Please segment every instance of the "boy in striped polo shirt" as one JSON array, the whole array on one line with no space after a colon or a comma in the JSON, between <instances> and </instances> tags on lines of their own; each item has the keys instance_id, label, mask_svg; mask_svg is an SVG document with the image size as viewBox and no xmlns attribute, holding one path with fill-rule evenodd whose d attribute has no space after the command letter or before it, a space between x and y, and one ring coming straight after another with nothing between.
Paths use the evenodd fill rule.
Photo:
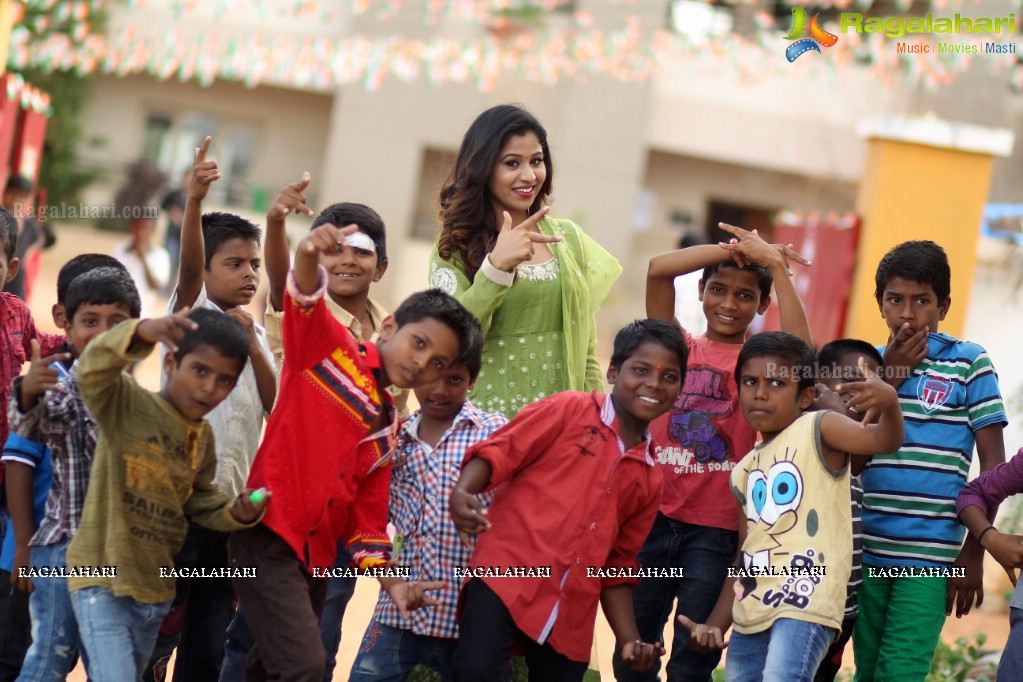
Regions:
<instances>
[{"instance_id":1,"label":"boy in striped polo shirt","mask_svg":"<svg viewBox=\"0 0 1023 682\"><path fill-rule=\"evenodd\" d=\"M875 277L876 297L890 333L889 343L883 348L886 380L897 389L905 421L905 441L897 453L875 456L863 474L864 581L859 593L860 613L853 633L857 680L924 680L947 614L963 615L982 602L982 549L974 539L967 537L956 518L955 499L966 483L975 444L982 472L1005 460L1002 432L1006 419L995 369L981 346L937 332L950 307L950 268L945 251L932 241L909 241L896 246L881 259Z\"/></svg>"}]
</instances>

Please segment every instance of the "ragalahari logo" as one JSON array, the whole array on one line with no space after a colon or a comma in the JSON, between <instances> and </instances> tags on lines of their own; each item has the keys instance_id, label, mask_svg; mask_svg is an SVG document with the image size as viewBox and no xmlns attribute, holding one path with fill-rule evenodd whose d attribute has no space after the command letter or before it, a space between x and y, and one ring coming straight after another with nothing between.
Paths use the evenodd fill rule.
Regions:
<instances>
[{"instance_id":1,"label":"ragalahari logo","mask_svg":"<svg viewBox=\"0 0 1023 682\"><path fill-rule=\"evenodd\" d=\"M830 47L836 44L838 40L837 36L826 31L819 25L819 13L814 15L811 20L807 23L807 12L801 7L792 7L792 27L790 32L784 39L789 40L797 40L786 48L785 54L788 61L793 62L800 56L809 51L821 52L819 45L826 47ZM801 38L808 33L809 38Z\"/></svg>"}]
</instances>

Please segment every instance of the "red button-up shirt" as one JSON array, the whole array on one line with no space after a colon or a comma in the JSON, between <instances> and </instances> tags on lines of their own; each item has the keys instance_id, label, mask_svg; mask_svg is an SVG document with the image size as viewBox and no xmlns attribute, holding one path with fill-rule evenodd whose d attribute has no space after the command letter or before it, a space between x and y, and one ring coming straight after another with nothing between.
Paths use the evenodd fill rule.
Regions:
<instances>
[{"instance_id":1,"label":"red button-up shirt","mask_svg":"<svg viewBox=\"0 0 1023 682\"><path fill-rule=\"evenodd\" d=\"M502 600L519 629L539 643L549 642L556 651L575 661L589 661L598 601L602 588L639 582L630 577L597 577L599 568L637 569L636 558L652 526L661 497L662 478L649 451L649 438L626 451L620 438L612 400L608 396L565 391L524 408L513 421L489 439L467 450L464 463L477 456L492 464L491 486L498 486L488 516L494 526L479 536L471 564L477 574L491 567L512 568L550 565L550 578L481 577Z\"/></svg>"},{"instance_id":2,"label":"red button-up shirt","mask_svg":"<svg viewBox=\"0 0 1023 682\"><path fill-rule=\"evenodd\" d=\"M11 293L0 292L0 402L0 444L6 442L9 430L7 409L12 380L19 375L24 363L31 359L31 339L37 339L41 347L41 357L45 358L60 351L65 339L63 335L51 334L37 330L28 307L23 300ZM4 466L0 463L0 486L4 481Z\"/></svg>"},{"instance_id":3,"label":"red button-up shirt","mask_svg":"<svg viewBox=\"0 0 1023 682\"><path fill-rule=\"evenodd\" d=\"M249 488L265 487L273 494L262 522L287 542L312 574L314 566L326 571L333 566L338 540L342 538L356 563L364 568L388 561L391 543L386 532L391 451L396 439L398 423L390 396L379 385L375 372L381 365L375 344L358 345L349 331L330 314L323 300L326 284L325 272L321 272L321 288L311 296L296 295L291 276L285 298L282 334L285 353L278 398L248 480ZM369 429L386 404L391 411L392 423L373 434Z\"/></svg>"}]
</instances>

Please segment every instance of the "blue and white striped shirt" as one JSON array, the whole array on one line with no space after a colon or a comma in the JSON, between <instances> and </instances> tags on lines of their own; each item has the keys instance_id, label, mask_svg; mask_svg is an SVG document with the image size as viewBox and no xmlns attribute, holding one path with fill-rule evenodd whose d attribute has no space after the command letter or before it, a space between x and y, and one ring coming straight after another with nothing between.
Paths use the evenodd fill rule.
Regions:
<instances>
[{"instance_id":1,"label":"blue and white striped shirt","mask_svg":"<svg viewBox=\"0 0 1023 682\"><path fill-rule=\"evenodd\" d=\"M988 355L979 345L939 333L930 333L927 356L899 388L899 401L905 421L905 440L899 452L874 456L861 476L864 493L863 512L864 564L882 567L910 566L929 567L948 566L958 557L966 530L957 520L955 502L958 494L966 484L975 445L975 432L988 426L1007 423L995 370Z\"/></svg>"}]
</instances>

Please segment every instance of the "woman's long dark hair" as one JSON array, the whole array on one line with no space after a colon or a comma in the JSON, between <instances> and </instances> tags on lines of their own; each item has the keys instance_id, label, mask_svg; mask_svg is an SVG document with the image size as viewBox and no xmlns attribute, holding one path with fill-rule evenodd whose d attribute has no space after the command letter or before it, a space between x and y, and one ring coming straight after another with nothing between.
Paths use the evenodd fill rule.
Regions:
<instances>
[{"instance_id":1,"label":"woman's long dark hair","mask_svg":"<svg viewBox=\"0 0 1023 682\"><path fill-rule=\"evenodd\" d=\"M438 241L438 253L446 260L456 253L462 259L467 277L472 281L485 256L495 245L499 229L490 195L490 178L498 161L500 152L510 137L535 132L540 142L547 174L529 211L530 215L540 209L550 199L553 171L546 131L537 119L520 105L505 105L494 106L480 114L465 133L455 165L440 194L440 217L442 225Z\"/></svg>"}]
</instances>

